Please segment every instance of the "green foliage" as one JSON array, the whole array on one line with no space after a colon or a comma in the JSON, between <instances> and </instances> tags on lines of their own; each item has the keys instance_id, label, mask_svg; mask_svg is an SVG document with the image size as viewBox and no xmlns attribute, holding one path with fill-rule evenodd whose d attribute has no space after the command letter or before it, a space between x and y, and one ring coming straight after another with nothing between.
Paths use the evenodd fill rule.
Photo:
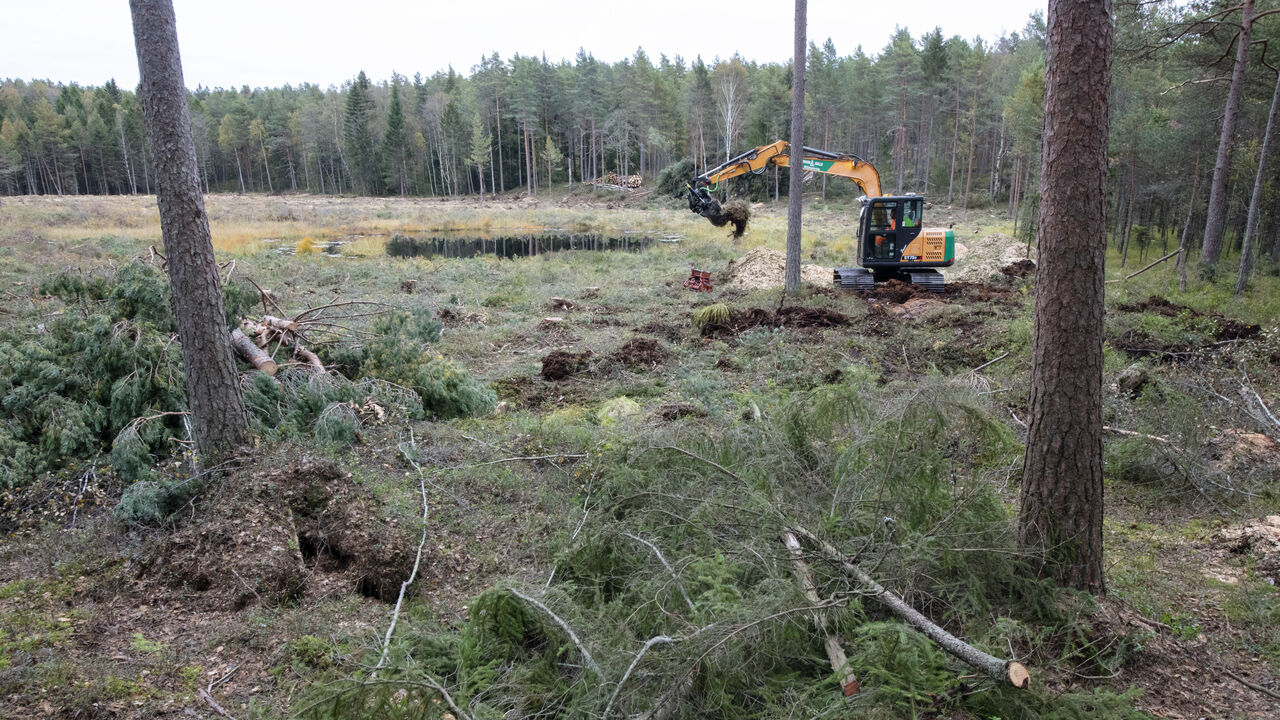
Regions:
<instances>
[{"instance_id":1,"label":"green foliage","mask_svg":"<svg viewBox=\"0 0 1280 720\"><path fill-rule=\"evenodd\" d=\"M433 417L443 419L474 416L490 412L496 403L496 395L490 388L477 382L463 369L427 346L439 340L441 324L424 309L412 312L396 312L379 319L374 328L378 336L364 345L356 371L360 377L377 378L412 390L420 397L423 412ZM349 363L358 360L348 355L344 360Z\"/></svg>"},{"instance_id":2,"label":"green foliage","mask_svg":"<svg viewBox=\"0 0 1280 720\"><path fill-rule=\"evenodd\" d=\"M723 303L716 303L696 309L692 316L692 325L699 330L709 327L728 324L731 315L729 306Z\"/></svg>"},{"instance_id":3,"label":"green foliage","mask_svg":"<svg viewBox=\"0 0 1280 720\"><path fill-rule=\"evenodd\" d=\"M673 197L681 197L686 191L685 184L692 179L696 173L696 166L692 158L685 157L663 168L658 177L656 192L660 195L665 195Z\"/></svg>"}]
</instances>

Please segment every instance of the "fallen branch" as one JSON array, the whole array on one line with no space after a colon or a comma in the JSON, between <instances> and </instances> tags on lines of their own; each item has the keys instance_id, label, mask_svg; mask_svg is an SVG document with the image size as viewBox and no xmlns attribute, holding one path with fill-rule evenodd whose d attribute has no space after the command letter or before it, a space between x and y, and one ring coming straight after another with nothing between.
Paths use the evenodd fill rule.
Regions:
<instances>
[{"instance_id":1,"label":"fallen branch","mask_svg":"<svg viewBox=\"0 0 1280 720\"><path fill-rule=\"evenodd\" d=\"M420 479L420 488L423 506L423 531L410 577L402 583L387 631L384 638L382 650L379 661L374 668L370 678L376 678L377 670L384 666L389 650L391 641L399 616L404 597L407 589L416 579L428 534L427 524L429 508L425 488L425 479Z\"/></svg>"},{"instance_id":2,"label":"fallen branch","mask_svg":"<svg viewBox=\"0 0 1280 720\"><path fill-rule=\"evenodd\" d=\"M792 530L815 545L826 558L839 566L845 574L855 579L895 615L931 639L946 652L972 666L995 680L1007 682L1017 689L1029 687L1030 674L1024 665L1014 660L1003 660L978 649L954 636L934 623L893 593L883 587L837 549L801 527L793 525Z\"/></svg>"},{"instance_id":3,"label":"fallen branch","mask_svg":"<svg viewBox=\"0 0 1280 720\"><path fill-rule=\"evenodd\" d=\"M605 678L601 670L571 627L561 618L540 601L512 588L509 592L536 608L549 617L569 638L577 648L583 659L586 666L603 682Z\"/></svg>"},{"instance_id":4,"label":"fallen branch","mask_svg":"<svg viewBox=\"0 0 1280 720\"><path fill-rule=\"evenodd\" d=\"M666 560L661 551L655 544L643 538L628 532L623 532L622 535L644 545L650 549L671 576L692 614L694 611L694 606L684 587L671 564Z\"/></svg>"},{"instance_id":5,"label":"fallen branch","mask_svg":"<svg viewBox=\"0 0 1280 720\"><path fill-rule=\"evenodd\" d=\"M1157 265L1169 259L1178 255L1181 250L1176 250L1156 260L1144 267L1124 277L1106 281L1107 284L1126 281L1134 277L1143 273Z\"/></svg>"},{"instance_id":6,"label":"fallen branch","mask_svg":"<svg viewBox=\"0 0 1280 720\"><path fill-rule=\"evenodd\" d=\"M970 373L976 373L981 370L1000 361L1001 360L1009 356L1010 353L1007 352L971 370Z\"/></svg>"},{"instance_id":7,"label":"fallen branch","mask_svg":"<svg viewBox=\"0 0 1280 720\"><path fill-rule=\"evenodd\" d=\"M325 373L326 369L317 355L313 352L307 349L299 342L295 340L293 345L294 355L302 360L317 373Z\"/></svg>"},{"instance_id":8,"label":"fallen branch","mask_svg":"<svg viewBox=\"0 0 1280 720\"><path fill-rule=\"evenodd\" d=\"M816 628L824 634L824 646L833 672L839 679L843 694L847 698L851 698L859 692L860 686L856 676L850 666L839 635L827 627L825 614L815 611L813 618ZM783 530L783 541L791 556L794 573L801 584L806 598L815 605L822 602L804 559L801 546L794 533L789 530Z\"/></svg>"},{"instance_id":9,"label":"fallen branch","mask_svg":"<svg viewBox=\"0 0 1280 720\"><path fill-rule=\"evenodd\" d=\"M208 704L215 713L230 720L235 720L225 709L220 706L203 687L197 690L197 695Z\"/></svg>"},{"instance_id":10,"label":"fallen branch","mask_svg":"<svg viewBox=\"0 0 1280 720\"><path fill-rule=\"evenodd\" d=\"M602 717L607 720L614 703L626 682L640 661L652 646L663 644L674 644L682 639L660 635L649 639L637 654L618 682L613 693L605 707Z\"/></svg>"},{"instance_id":11,"label":"fallen branch","mask_svg":"<svg viewBox=\"0 0 1280 720\"><path fill-rule=\"evenodd\" d=\"M231 333L231 343L234 349L257 369L272 377L278 372L278 365L266 352L252 341L239 329L233 329Z\"/></svg>"},{"instance_id":12,"label":"fallen branch","mask_svg":"<svg viewBox=\"0 0 1280 720\"><path fill-rule=\"evenodd\" d=\"M284 319L269 315L264 315L262 319L263 324L277 331L284 332L296 332L299 326L298 322Z\"/></svg>"},{"instance_id":13,"label":"fallen branch","mask_svg":"<svg viewBox=\"0 0 1280 720\"><path fill-rule=\"evenodd\" d=\"M1246 687L1276 699L1280 699L1280 693L1246 680L1225 668L1221 668L1223 673Z\"/></svg>"},{"instance_id":14,"label":"fallen branch","mask_svg":"<svg viewBox=\"0 0 1280 720\"><path fill-rule=\"evenodd\" d=\"M1172 445L1172 441L1167 438L1129 430L1107 426L1103 426L1102 430L1123 436L1144 438L1162 443L1168 445Z\"/></svg>"}]
</instances>

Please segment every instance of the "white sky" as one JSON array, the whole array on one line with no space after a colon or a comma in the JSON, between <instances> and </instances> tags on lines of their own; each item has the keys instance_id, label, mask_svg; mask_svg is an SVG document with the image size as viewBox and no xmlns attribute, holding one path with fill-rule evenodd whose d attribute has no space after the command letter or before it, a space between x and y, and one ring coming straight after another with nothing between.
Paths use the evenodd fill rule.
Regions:
<instances>
[{"instance_id":1,"label":"white sky","mask_svg":"<svg viewBox=\"0 0 1280 720\"><path fill-rule=\"evenodd\" d=\"M641 46L656 65L660 53L710 61L736 53L759 62L782 62L792 55L794 3L783 0L674 1L670 0L509 0L397 2L393 0L174 0L186 85L211 87L272 86L310 82L322 86L339 85L364 69L374 83L389 79L393 70L410 77L419 70L425 77L452 64L462 75L494 50L505 60L515 53L572 60L580 46L607 63L631 56ZM112 77L124 88L134 88L138 76L127 0L2 0L0 14L8 28L0 45L0 77L100 85ZM996 38L1003 32L1021 32L1033 10L1044 10L1048 0L919 0L901 3L866 0L809 0L808 36L819 45L830 36L840 56L850 54L859 44L867 54L878 54L897 26L907 27L915 38L939 25L945 36Z\"/></svg>"}]
</instances>

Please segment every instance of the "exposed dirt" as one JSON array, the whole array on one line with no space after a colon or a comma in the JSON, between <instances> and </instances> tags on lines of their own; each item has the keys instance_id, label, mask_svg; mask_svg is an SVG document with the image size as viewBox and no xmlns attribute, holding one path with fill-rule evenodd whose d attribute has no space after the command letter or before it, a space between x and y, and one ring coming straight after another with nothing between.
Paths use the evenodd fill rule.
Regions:
<instances>
[{"instance_id":1,"label":"exposed dirt","mask_svg":"<svg viewBox=\"0 0 1280 720\"><path fill-rule=\"evenodd\" d=\"M797 306L788 306L782 308L775 313L775 321L778 326L806 328L811 327L829 327L844 326L850 324L850 318L842 313L824 308Z\"/></svg>"},{"instance_id":2,"label":"exposed dirt","mask_svg":"<svg viewBox=\"0 0 1280 720\"><path fill-rule=\"evenodd\" d=\"M634 329L639 333L661 337L669 342L678 342L683 338L684 334L682 328L666 323L659 321L652 321Z\"/></svg>"},{"instance_id":3,"label":"exposed dirt","mask_svg":"<svg viewBox=\"0 0 1280 720\"><path fill-rule=\"evenodd\" d=\"M1036 266L1034 261L1024 258L1001 268L1001 273L1009 277L1017 278L1034 277Z\"/></svg>"},{"instance_id":4,"label":"exposed dirt","mask_svg":"<svg viewBox=\"0 0 1280 720\"><path fill-rule=\"evenodd\" d=\"M588 369L590 365L590 360L594 354L590 350L580 353L576 353L563 350L555 350L542 359L541 375L545 380L556 381L565 379Z\"/></svg>"},{"instance_id":5,"label":"exposed dirt","mask_svg":"<svg viewBox=\"0 0 1280 720\"><path fill-rule=\"evenodd\" d=\"M1202 314L1186 306L1173 303L1161 296L1152 295L1147 300L1134 303L1122 303L1116 305L1116 310L1124 312L1137 313L1149 313L1161 315L1167 317L1176 317L1183 313L1187 313L1195 318Z\"/></svg>"},{"instance_id":6,"label":"exposed dirt","mask_svg":"<svg viewBox=\"0 0 1280 720\"><path fill-rule=\"evenodd\" d=\"M917 297L936 297L939 293L932 293L916 285L896 279L891 279L886 282L875 287L871 292L859 293L861 297L870 300L880 300L900 304Z\"/></svg>"},{"instance_id":7,"label":"exposed dirt","mask_svg":"<svg viewBox=\"0 0 1280 720\"><path fill-rule=\"evenodd\" d=\"M533 409L542 406L548 399L544 385L527 375L516 375L492 381L491 385L499 399L521 409Z\"/></svg>"},{"instance_id":8,"label":"exposed dirt","mask_svg":"<svg viewBox=\"0 0 1280 720\"><path fill-rule=\"evenodd\" d=\"M945 307L947 303L934 297L916 296L899 305L893 305L889 307L890 312L900 317L909 319L922 316L938 308Z\"/></svg>"},{"instance_id":9,"label":"exposed dirt","mask_svg":"<svg viewBox=\"0 0 1280 720\"><path fill-rule=\"evenodd\" d=\"M672 421L686 417L706 417L707 413L700 408L689 403L679 402L660 406L655 413L658 417L666 421Z\"/></svg>"},{"instance_id":10,"label":"exposed dirt","mask_svg":"<svg viewBox=\"0 0 1280 720\"><path fill-rule=\"evenodd\" d=\"M730 263L728 267L721 276L721 282L716 286L728 289L755 290L783 287L785 278L785 253L762 247L758 247ZM801 265L801 278L804 283L821 287L826 287L832 285L833 271L829 268L817 265Z\"/></svg>"},{"instance_id":11,"label":"exposed dirt","mask_svg":"<svg viewBox=\"0 0 1280 720\"><path fill-rule=\"evenodd\" d=\"M486 314L478 312L468 312L462 307L455 308L444 307L439 310L438 315L443 325L447 327L484 326L488 319Z\"/></svg>"},{"instance_id":12,"label":"exposed dirt","mask_svg":"<svg viewBox=\"0 0 1280 720\"><path fill-rule=\"evenodd\" d=\"M142 576L191 589L213 608L238 609L257 601L269 605L292 601L304 595L324 596L356 591L367 597L393 602L401 584L411 573L414 542L410 532L386 521L377 510L373 498L346 480L351 476L329 461L303 461L282 470L260 473L226 486L199 506L184 524L150 549L141 567Z\"/></svg>"},{"instance_id":13,"label":"exposed dirt","mask_svg":"<svg viewBox=\"0 0 1280 720\"><path fill-rule=\"evenodd\" d=\"M1272 583L1280 582L1280 515L1274 515L1248 522L1223 529L1216 538L1223 548L1233 554L1251 556L1256 562L1257 570L1267 576Z\"/></svg>"},{"instance_id":14,"label":"exposed dirt","mask_svg":"<svg viewBox=\"0 0 1280 720\"><path fill-rule=\"evenodd\" d=\"M823 328L849 325L851 321L849 317L840 312L824 308L797 306L788 306L774 312L762 308L732 309L727 323L715 323L704 326L700 333L705 337L717 336L722 337L733 336L756 327Z\"/></svg>"},{"instance_id":15,"label":"exposed dirt","mask_svg":"<svg viewBox=\"0 0 1280 720\"><path fill-rule=\"evenodd\" d=\"M637 337L629 340L611 354L610 358L634 369L652 369L662 364L670 357L670 353L658 342L650 338Z\"/></svg>"}]
</instances>

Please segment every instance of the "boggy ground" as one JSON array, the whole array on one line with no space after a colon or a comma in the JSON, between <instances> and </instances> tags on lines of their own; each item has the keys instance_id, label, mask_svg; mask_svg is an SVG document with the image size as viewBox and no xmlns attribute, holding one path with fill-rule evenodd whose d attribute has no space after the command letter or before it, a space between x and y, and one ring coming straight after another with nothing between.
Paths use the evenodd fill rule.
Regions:
<instances>
[{"instance_id":1,"label":"boggy ground","mask_svg":"<svg viewBox=\"0 0 1280 720\"><path fill-rule=\"evenodd\" d=\"M564 577L582 583L583 537L599 531L598 493L618 472L612 452L657 438L719 438L825 388L858 381L889 391L942 384L972 399L1016 441L1026 415L1034 274L1025 266L935 295L892 284L864 297L816 286L783 303L776 290L689 292L681 286L691 266L719 272L756 244L781 248L784 209L754 206L747 235L739 241L663 202L587 196L491 203L223 196L210 199L215 235L230 274L251 277L292 310L353 298L432 307L445 323L439 350L494 387L501 403L492 417L443 423L392 421L365 431L359 444L334 449L300 437L250 450L161 527L126 526L108 514L124 488L94 459L3 496L6 537L0 543L0 717L214 717L210 698L233 717L286 717L321 698L327 683L359 675L376 662L400 587L413 568L427 504L425 550L402 612L402 633L445 632L468 625L478 595L495 586L551 588ZM1177 293L1171 267L1108 287L1106 418L1107 435L1107 598L1052 631L1015 623L994 651L1025 659L1043 696L1082 689L1142 690L1126 704L1149 717L1280 717L1280 606L1274 555L1264 540L1241 540L1242 529L1280 511L1280 473L1266 409L1276 412L1280 334L1275 327L1277 280L1264 274L1248 300L1232 302L1226 289L1194 281L1188 294ZM158 236L146 199L7 199L0 211L0 276L11 286L0 321L10 328L34 327L46 303L32 291L43 275L68 266L92 269L146 255ZM254 238L386 233L471 226L638 229L682 238L638 253L564 253L523 260L389 260L368 240L359 257L283 256L261 248ZM849 264L846 210L834 204L805 215L808 259L826 266ZM710 584L696 602L726 603L723 573L691 547L673 551L677 572ZM924 714L973 718L966 702L939 696L919 705ZM1004 229L977 215L955 218L966 235L986 236ZM989 636L991 618L953 619L953 630ZM728 316L696 328L694 313L719 302ZM1002 486L998 496L1012 509L1017 491ZM923 593L920 606L945 612Z\"/></svg>"}]
</instances>

